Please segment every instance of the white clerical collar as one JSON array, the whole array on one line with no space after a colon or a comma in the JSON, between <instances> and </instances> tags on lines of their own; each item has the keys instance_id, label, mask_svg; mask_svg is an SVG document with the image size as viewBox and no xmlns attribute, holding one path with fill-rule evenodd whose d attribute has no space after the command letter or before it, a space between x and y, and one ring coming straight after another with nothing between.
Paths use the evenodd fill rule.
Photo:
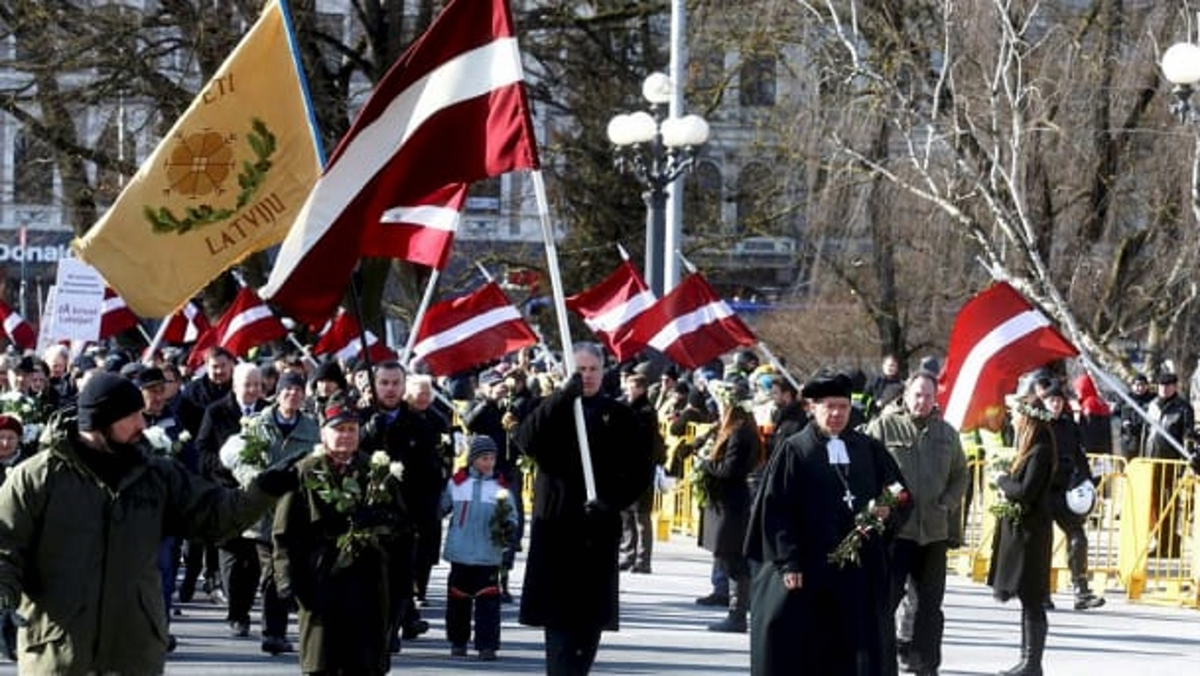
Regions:
<instances>
[{"instance_id":1,"label":"white clerical collar","mask_svg":"<svg viewBox=\"0 0 1200 676\"><path fill-rule=\"evenodd\" d=\"M846 465L850 464L850 459L848 455L846 446L843 440L835 436L830 438L827 444L828 462L832 465Z\"/></svg>"}]
</instances>

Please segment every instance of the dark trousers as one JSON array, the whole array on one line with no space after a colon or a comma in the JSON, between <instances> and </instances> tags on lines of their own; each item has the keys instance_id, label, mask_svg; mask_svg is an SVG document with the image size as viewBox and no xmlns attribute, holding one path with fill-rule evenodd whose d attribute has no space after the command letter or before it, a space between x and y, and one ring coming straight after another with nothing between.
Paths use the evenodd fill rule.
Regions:
<instances>
[{"instance_id":1,"label":"dark trousers","mask_svg":"<svg viewBox=\"0 0 1200 676\"><path fill-rule=\"evenodd\" d=\"M286 638L289 607L280 598L275 584L273 564L273 546L270 542L256 541L257 554L261 571L260 578L260 587L263 596L262 607L262 633L264 637Z\"/></svg>"},{"instance_id":2,"label":"dark trousers","mask_svg":"<svg viewBox=\"0 0 1200 676\"><path fill-rule=\"evenodd\" d=\"M650 567L654 537L654 528L651 516L652 504L644 504L640 501L621 511L622 529L623 533L620 550L622 561L628 564L646 568Z\"/></svg>"},{"instance_id":3,"label":"dark trousers","mask_svg":"<svg viewBox=\"0 0 1200 676\"><path fill-rule=\"evenodd\" d=\"M478 650L498 650L500 638L500 607L499 566L479 566L456 563L451 563L448 581L448 596L446 610L446 633L451 645L465 646L471 635L472 609L474 614L475 636L474 647Z\"/></svg>"},{"instance_id":4,"label":"dark trousers","mask_svg":"<svg viewBox=\"0 0 1200 676\"><path fill-rule=\"evenodd\" d=\"M185 570L184 579L180 590L182 599L190 601L202 571L206 579L214 581L214 585L219 579L219 562L216 548L199 540L188 540L184 552L184 562Z\"/></svg>"},{"instance_id":5,"label":"dark trousers","mask_svg":"<svg viewBox=\"0 0 1200 676\"><path fill-rule=\"evenodd\" d=\"M524 533L525 521L523 498L524 475L519 468L513 467L504 474L508 486L512 488L511 493L513 500L513 504L517 518L517 526L513 536L506 547L503 554L502 567L507 570L511 570L514 564L516 553L521 550L521 541Z\"/></svg>"},{"instance_id":6,"label":"dark trousers","mask_svg":"<svg viewBox=\"0 0 1200 676\"><path fill-rule=\"evenodd\" d=\"M172 597L175 590L175 583L180 552L177 537L167 536L162 539L159 546L157 564L160 573L164 607L169 625L172 613Z\"/></svg>"},{"instance_id":7,"label":"dark trousers","mask_svg":"<svg viewBox=\"0 0 1200 676\"><path fill-rule=\"evenodd\" d=\"M1067 506L1064 491L1052 490L1051 505L1051 512L1055 523L1063 532L1067 539L1068 565L1076 591L1086 590L1088 573L1088 541L1083 526L1086 517L1074 513Z\"/></svg>"},{"instance_id":8,"label":"dark trousers","mask_svg":"<svg viewBox=\"0 0 1200 676\"><path fill-rule=\"evenodd\" d=\"M219 558L222 581L228 602L227 622L250 622L250 612L254 602L260 578L260 569L257 549L254 541L247 538L237 537L224 542L219 548Z\"/></svg>"},{"instance_id":9,"label":"dark trousers","mask_svg":"<svg viewBox=\"0 0 1200 676\"><path fill-rule=\"evenodd\" d=\"M545 632L546 676L585 676L589 673L596 656L600 639L600 630L550 628L546 627Z\"/></svg>"},{"instance_id":10,"label":"dark trousers","mask_svg":"<svg viewBox=\"0 0 1200 676\"><path fill-rule=\"evenodd\" d=\"M892 597L893 613L905 598L907 588L910 602L905 605L904 617L901 623L901 642L907 639L909 662L917 668L935 670L940 666L944 621L942 608L945 592L947 568L947 545L945 541L919 545L913 540L897 539L894 545L894 571Z\"/></svg>"},{"instance_id":11,"label":"dark trousers","mask_svg":"<svg viewBox=\"0 0 1200 676\"><path fill-rule=\"evenodd\" d=\"M431 520L421 526L418 531L414 552L413 572L414 592L418 599L425 600L432 569L439 559L440 554L441 536L441 520Z\"/></svg>"}]
</instances>

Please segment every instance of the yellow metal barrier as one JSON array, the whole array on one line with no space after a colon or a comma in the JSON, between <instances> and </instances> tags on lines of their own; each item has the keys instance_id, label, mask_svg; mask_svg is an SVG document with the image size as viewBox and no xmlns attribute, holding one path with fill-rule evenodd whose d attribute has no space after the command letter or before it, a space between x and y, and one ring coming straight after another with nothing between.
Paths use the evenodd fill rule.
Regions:
<instances>
[{"instance_id":1,"label":"yellow metal barrier","mask_svg":"<svg viewBox=\"0 0 1200 676\"><path fill-rule=\"evenodd\" d=\"M1088 570L1091 588L1097 590L1115 590L1122 589L1119 560L1120 540L1120 519L1126 488L1126 458L1107 454L1087 454L1092 475L1100 480L1096 487L1097 503L1083 525L1088 544ZM1070 572L1067 563L1067 540L1061 529L1055 528L1051 581L1051 591L1071 586Z\"/></svg>"},{"instance_id":2,"label":"yellow metal barrier","mask_svg":"<svg viewBox=\"0 0 1200 676\"><path fill-rule=\"evenodd\" d=\"M1195 512L1197 478L1187 471L1185 461L1138 459L1129 462L1126 473L1126 490L1122 505L1118 562L1121 581L1125 584L1128 598L1200 608L1200 553L1197 549L1198 528Z\"/></svg>"}]
</instances>

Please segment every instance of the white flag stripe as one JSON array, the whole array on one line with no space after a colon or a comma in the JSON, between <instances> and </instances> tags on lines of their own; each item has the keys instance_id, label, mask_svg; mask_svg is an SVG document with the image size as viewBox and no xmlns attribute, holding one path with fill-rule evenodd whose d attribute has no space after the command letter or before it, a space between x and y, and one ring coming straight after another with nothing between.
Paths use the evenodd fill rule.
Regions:
<instances>
[{"instance_id":1,"label":"white flag stripe","mask_svg":"<svg viewBox=\"0 0 1200 676\"><path fill-rule=\"evenodd\" d=\"M667 347L673 343L682 336L694 332L703 327L734 315L732 309L723 301L718 300L705 305L689 313L680 316L667 323L649 342L650 346L660 351L665 351Z\"/></svg>"},{"instance_id":2,"label":"white flag stripe","mask_svg":"<svg viewBox=\"0 0 1200 676\"><path fill-rule=\"evenodd\" d=\"M500 308L496 308L475 316L465 322L455 325L449 329L423 339L414 346L413 353L417 357L450 347L472 337L477 334L507 322L521 320L521 315L513 305L508 305Z\"/></svg>"},{"instance_id":3,"label":"white flag stripe","mask_svg":"<svg viewBox=\"0 0 1200 676\"><path fill-rule=\"evenodd\" d=\"M654 296L649 290L644 290L622 303L589 318L585 318L585 323L594 331L599 332L610 333L624 326L656 302Z\"/></svg>"},{"instance_id":4,"label":"white flag stripe","mask_svg":"<svg viewBox=\"0 0 1200 676\"><path fill-rule=\"evenodd\" d=\"M102 313L105 314L125 308L126 304L120 296L115 296L104 299L102 305Z\"/></svg>"},{"instance_id":5,"label":"white flag stripe","mask_svg":"<svg viewBox=\"0 0 1200 676\"><path fill-rule=\"evenodd\" d=\"M273 296L304 257L327 232L349 204L400 150L429 117L444 109L522 80L519 51L516 38L499 39L455 57L412 84L391 102L379 117L359 132L335 163L318 181L297 218L296 223L302 226L301 237L287 237L280 248L278 261L262 294L266 297Z\"/></svg>"},{"instance_id":6,"label":"white flag stripe","mask_svg":"<svg viewBox=\"0 0 1200 676\"><path fill-rule=\"evenodd\" d=\"M269 307L265 305L259 305L247 309L235 316L227 327L225 334L221 338L221 344L223 344L245 327L264 319L270 318L272 313Z\"/></svg>"},{"instance_id":7,"label":"white flag stripe","mask_svg":"<svg viewBox=\"0 0 1200 676\"><path fill-rule=\"evenodd\" d=\"M13 312L5 316L3 323L5 333L11 338L15 330L19 327L23 320L17 313Z\"/></svg>"},{"instance_id":8,"label":"white flag stripe","mask_svg":"<svg viewBox=\"0 0 1200 676\"><path fill-rule=\"evenodd\" d=\"M957 429L962 425L977 381L987 363L997 354L1013 343L1031 333L1050 325L1048 318L1038 310L1030 309L1008 319L984 336L971 350L957 374L952 390L948 399L944 419Z\"/></svg>"},{"instance_id":9,"label":"white flag stripe","mask_svg":"<svg viewBox=\"0 0 1200 676\"><path fill-rule=\"evenodd\" d=\"M381 218L381 223L411 224L448 232L455 233L459 224L460 212L456 209L432 205L425 205L413 207L395 207L387 210Z\"/></svg>"},{"instance_id":10,"label":"white flag stripe","mask_svg":"<svg viewBox=\"0 0 1200 676\"><path fill-rule=\"evenodd\" d=\"M344 361L355 358L361 351L361 340L356 336L348 341L344 346L335 352L335 358ZM376 344L378 340L372 332L368 331L366 334L366 340L368 348Z\"/></svg>"}]
</instances>

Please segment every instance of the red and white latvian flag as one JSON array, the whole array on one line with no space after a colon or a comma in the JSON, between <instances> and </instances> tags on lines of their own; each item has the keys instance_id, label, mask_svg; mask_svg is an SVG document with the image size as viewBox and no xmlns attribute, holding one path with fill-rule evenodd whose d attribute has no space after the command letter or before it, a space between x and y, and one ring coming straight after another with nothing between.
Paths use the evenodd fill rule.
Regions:
<instances>
[{"instance_id":1,"label":"red and white latvian flag","mask_svg":"<svg viewBox=\"0 0 1200 676\"><path fill-rule=\"evenodd\" d=\"M431 305L419 327L413 351L414 358L424 360L434 375L450 375L500 358L509 353L538 343L536 335L495 282L489 282L475 292Z\"/></svg>"},{"instance_id":2,"label":"red and white latvian flag","mask_svg":"<svg viewBox=\"0 0 1200 676\"><path fill-rule=\"evenodd\" d=\"M625 260L614 272L594 286L578 294L566 298L566 307L581 316L587 325L615 355L618 361L624 361L636 355L645 345L634 338L633 320L654 304L655 298L638 272L629 261Z\"/></svg>"},{"instance_id":3,"label":"red and white latvian flag","mask_svg":"<svg viewBox=\"0 0 1200 676\"><path fill-rule=\"evenodd\" d=\"M240 290L233 302L213 329L217 338L216 343L237 356L244 356L253 348L270 341L285 338L288 330L253 290L245 287Z\"/></svg>"},{"instance_id":4,"label":"red and white latvian flag","mask_svg":"<svg viewBox=\"0 0 1200 676\"><path fill-rule=\"evenodd\" d=\"M379 223L368 223L364 234L362 255L400 259L441 270L445 268L466 200L468 185L460 183L448 186L420 200L420 204L394 207L384 212Z\"/></svg>"},{"instance_id":5,"label":"red and white latvian flag","mask_svg":"<svg viewBox=\"0 0 1200 676\"><path fill-rule=\"evenodd\" d=\"M454 184L464 184L517 169L538 167L536 144L524 88L520 55L507 0L451 0L427 31L398 60L377 86L332 156L281 248L263 295L289 315L311 325L330 317L340 302L355 265L364 248L364 238L389 237L389 228L381 223L387 210L430 205L434 195Z\"/></svg>"},{"instance_id":6,"label":"red and white latvian flag","mask_svg":"<svg viewBox=\"0 0 1200 676\"><path fill-rule=\"evenodd\" d=\"M198 341L201 336L211 328L211 324L205 316L199 305L192 301L189 301L165 320L166 325L162 330L162 342L173 344L184 344Z\"/></svg>"},{"instance_id":7,"label":"red and white latvian flag","mask_svg":"<svg viewBox=\"0 0 1200 676\"><path fill-rule=\"evenodd\" d=\"M340 310L338 314L322 334L312 350L313 355L331 354L336 358L344 362L357 357L361 354L363 341L358 323L350 313ZM396 354L371 331L367 331L365 337L371 362L378 363L396 359Z\"/></svg>"},{"instance_id":8,"label":"red and white latvian flag","mask_svg":"<svg viewBox=\"0 0 1200 676\"><path fill-rule=\"evenodd\" d=\"M968 301L959 312L952 330L945 367L939 377L938 402L946 422L960 430L969 430L980 426L987 416L989 407L1002 407L1005 395L1015 392L1020 375L1057 360L1077 355L1078 351L1051 323L1049 319L1009 285L1003 282L994 284Z\"/></svg>"},{"instance_id":9,"label":"red and white latvian flag","mask_svg":"<svg viewBox=\"0 0 1200 676\"><path fill-rule=\"evenodd\" d=\"M686 368L697 368L715 358L739 346L753 345L758 342L752 331L740 320L730 306L718 296L700 274L692 273L669 293L636 318L633 323L634 340L664 353L674 362Z\"/></svg>"},{"instance_id":10,"label":"red and white latvian flag","mask_svg":"<svg viewBox=\"0 0 1200 676\"><path fill-rule=\"evenodd\" d=\"M4 302L0 300L0 328L2 328L2 335L8 339L16 348L24 350L36 348L37 334L33 327L17 312Z\"/></svg>"},{"instance_id":11,"label":"red and white latvian flag","mask_svg":"<svg viewBox=\"0 0 1200 676\"><path fill-rule=\"evenodd\" d=\"M129 308L123 299L111 288L106 287L103 300L101 322L99 338L104 339L117 335L138 325L138 317Z\"/></svg>"}]
</instances>

